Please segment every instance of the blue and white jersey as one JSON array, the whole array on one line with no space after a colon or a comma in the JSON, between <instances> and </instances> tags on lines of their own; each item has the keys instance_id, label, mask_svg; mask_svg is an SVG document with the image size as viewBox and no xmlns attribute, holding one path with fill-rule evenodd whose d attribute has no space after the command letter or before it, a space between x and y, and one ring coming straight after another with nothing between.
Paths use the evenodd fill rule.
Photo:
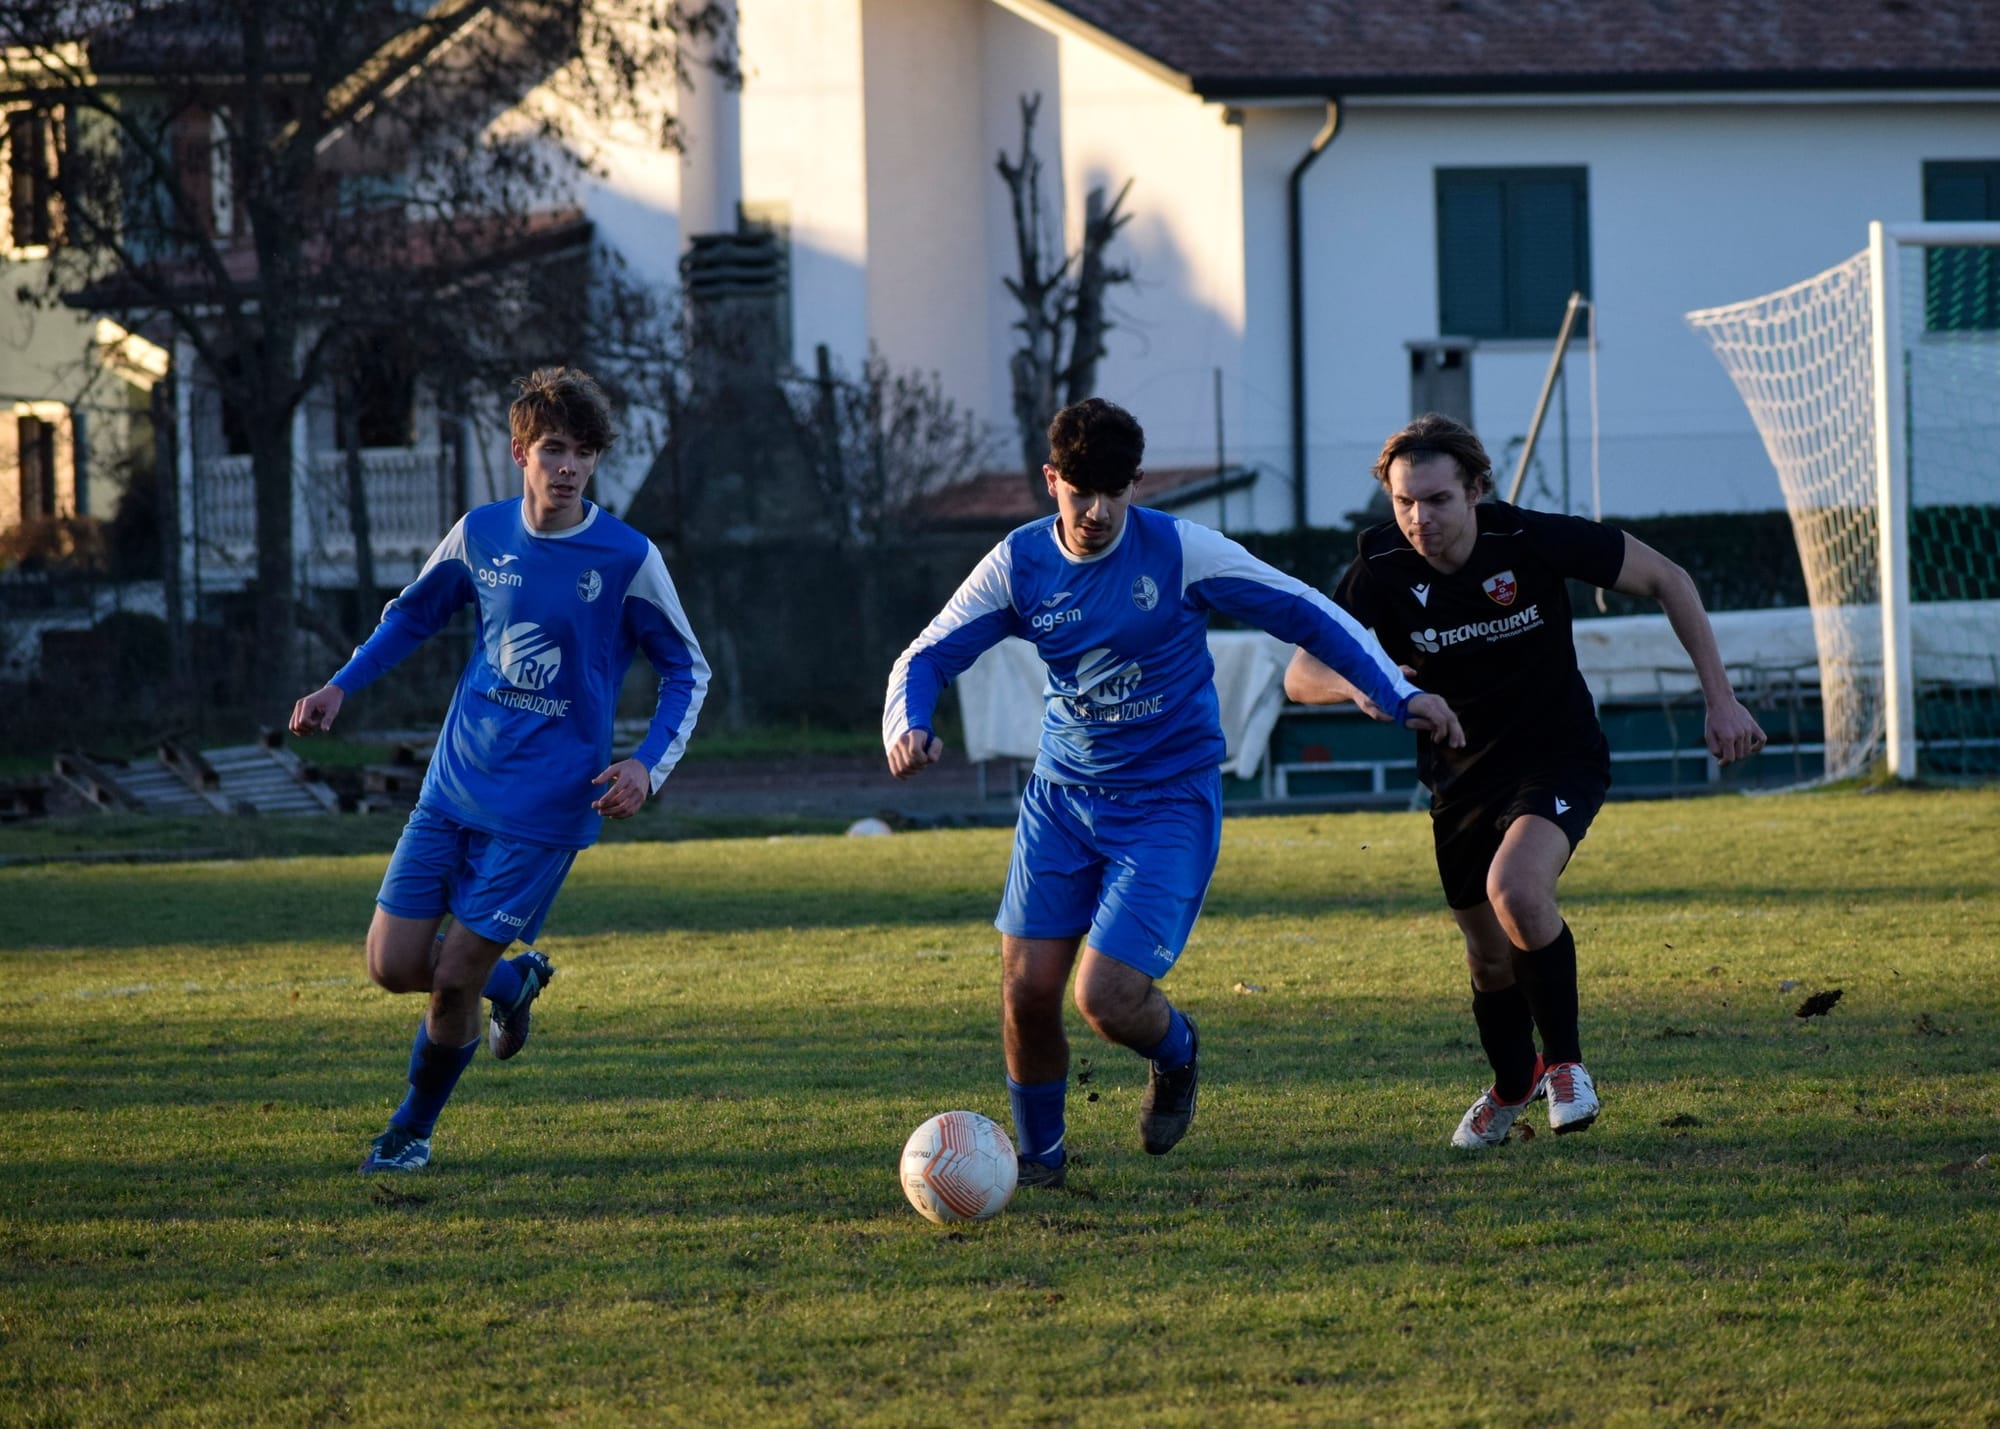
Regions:
<instances>
[{"instance_id":1,"label":"blue and white jersey","mask_svg":"<svg viewBox=\"0 0 2000 1429\"><path fill-rule=\"evenodd\" d=\"M1219 768L1226 754L1206 633L1209 611L1218 611L1312 651L1400 721L1416 689L1386 656L1376 638L1326 597L1256 558L1220 532L1149 508L1131 507L1119 535L1105 551L1081 558L1063 548L1054 515L1014 530L983 558L943 610L897 661L890 678L882 728L886 748L912 728L930 732L935 705L944 688L987 649L1009 635L1033 641L1046 664L1045 712L1035 772L1053 782L1114 788L1145 786Z\"/></svg>"},{"instance_id":2,"label":"blue and white jersey","mask_svg":"<svg viewBox=\"0 0 2000 1429\"><path fill-rule=\"evenodd\" d=\"M648 767L654 792L681 757L707 690L709 671L659 551L648 538L590 503L577 526L545 534L527 526L519 498L481 506L459 519L414 581L386 606L381 623L332 681L352 694L392 667L469 602L478 608L478 646L459 681L419 796L420 802L480 830L560 848L585 848L596 841L602 818L590 805L604 791L589 782L612 762L613 723L619 694L634 654L642 650L660 675L658 701L647 733L631 756Z\"/></svg>"}]
</instances>

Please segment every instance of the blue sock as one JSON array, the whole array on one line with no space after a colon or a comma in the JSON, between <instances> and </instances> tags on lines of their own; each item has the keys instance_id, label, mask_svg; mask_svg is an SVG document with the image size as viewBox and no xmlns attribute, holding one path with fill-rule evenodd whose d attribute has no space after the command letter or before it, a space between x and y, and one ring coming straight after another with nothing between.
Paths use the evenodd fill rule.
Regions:
<instances>
[{"instance_id":1,"label":"blue sock","mask_svg":"<svg viewBox=\"0 0 2000 1429\"><path fill-rule=\"evenodd\" d=\"M491 1000L499 1008L510 1009L518 999L525 983L525 976L518 965L519 959L509 959L503 958L496 963L482 991L484 997Z\"/></svg>"},{"instance_id":2,"label":"blue sock","mask_svg":"<svg viewBox=\"0 0 2000 1429\"><path fill-rule=\"evenodd\" d=\"M1170 1010L1170 1022L1166 1034L1156 1046L1141 1053L1164 1072L1176 1070L1186 1065L1192 1058L1194 1051L1193 1037L1190 1024L1177 1007Z\"/></svg>"},{"instance_id":3,"label":"blue sock","mask_svg":"<svg viewBox=\"0 0 2000 1429\"><path fill-rule=\"evenodd\" d=\"M392 1116L390 1124L421 1138L428 1138L463 1071L473 1059L479 1045L478 1037L465 1046L456 1048L435 1044L428 1038L426 1018L420 1025L412 1049L408 1072L409 1090L402 1104Z\"/></svg>"},{"instance_id":4,"label":"blue sock","mask_svg":"<svg viewBox=\"0 0 2000 1429\"><path fill-rule=\"evenodd\" d=\"M1008 1077L1007 1083L1020 1152L1025 1159L1049 1165L1061 1165L1064 1160L1066 1078L1046 1083L1023 1085Z\"/></svg>"}]
</instances>

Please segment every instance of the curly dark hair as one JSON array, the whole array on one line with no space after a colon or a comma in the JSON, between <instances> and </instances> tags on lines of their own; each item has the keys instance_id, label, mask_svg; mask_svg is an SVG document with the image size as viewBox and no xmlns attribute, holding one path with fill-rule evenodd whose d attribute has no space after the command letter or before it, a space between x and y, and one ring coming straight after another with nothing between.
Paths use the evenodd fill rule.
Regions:
<instances>
[{"instance_id":1,"label":"curly dark hair","mask_svg":"<svg viewBox=\"0 0 2000 1429\"><path fill-rule=\"evenodd\" d=\"M1049 427L1050 463L1064 480L1079 490L1117 494L1131 484L1139 475L1145 442L1142 427L1128 411L1104 399L1092 397L1068 406L1058 412Z\"/></svg>"},{"instance_id":2,"label":"curly dark hair","mask_svg":"<svg viewBox=\"0 0 2000 1429\"><path fill-rule=\"evenodd\" d=\"M617 435L612 419L610 400L597 381L579 369L564 366L539 368L515 382L519 394L508 409L511 437L525 449L550 432L563 432L591 451L602 453L612 445Z\"/></svg>"},{"instance_id":3,"label":"curly dark hair","mask_svg":"<svg viewBox=\"0 0 2000 1429\"><path fill-rule=\"evenodd\" d=\"M1413 463L1432 456L1448 456L1457 464L1462 482L1467 492L1475 496L1490 485L1492 474L1491 461L1479 438L1463 424L1436 413L1427 413L1417 418L1388 438L1372 468L1375 478L1387 487L1390 464L1399 457L1409 457Z\"/></svg>"}]
</instances>

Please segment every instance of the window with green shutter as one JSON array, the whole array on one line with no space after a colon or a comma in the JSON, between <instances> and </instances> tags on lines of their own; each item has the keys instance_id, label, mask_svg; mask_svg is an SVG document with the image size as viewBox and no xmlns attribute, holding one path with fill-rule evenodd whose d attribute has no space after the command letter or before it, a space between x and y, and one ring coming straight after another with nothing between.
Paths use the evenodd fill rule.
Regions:
<instances>
[{"instance_id":1,"label":"window with green shutter","mask_svg":"<svg viewBox=\"0 0 2000 1429\"><path fill-rule=\"evenodd\" d=\"M2000 331L2000 249L1930 250L1926 255L1926 328L1930 331ZM1923 164L1924 218L1929 222L1988 222L2000 220L2000 160L1983 161L1934 161Z\"/></svg>"},{"instance_id":2,"label":"window with green shutter","mask_svg":"<svg viewBox=\"0 0 2000 1429\"><path fill-rule=\"evenodd\" d=\"M1436 200L1440 333L1485 338L1552 338L1557 334L1571 292L1590 293L1587 169L1565 168L1437 169Z\"/></svg>"}]
</instances>

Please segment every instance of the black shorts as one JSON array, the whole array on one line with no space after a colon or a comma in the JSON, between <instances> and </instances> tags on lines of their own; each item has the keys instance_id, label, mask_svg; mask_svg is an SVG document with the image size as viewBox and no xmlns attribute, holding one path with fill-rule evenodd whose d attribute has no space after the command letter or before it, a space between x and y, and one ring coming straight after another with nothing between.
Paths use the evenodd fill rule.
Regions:
<instances>
[{"instance_id":1,"label":"black shorts","mask_svg":"<svg viewBox=\"0 0 2000 1429\"><path fill-rule=\"evenodd\" d=\"M1575 764L1547 768L1495 789L1434 804L1432 814L1436 859L1447 902L1453 910L1472 909L1487 901L1486 883L1490 866L1510 825L1522 815L1536 815L1553 823L1565 834L1573 853L1601 808L1609 790L1608 772L1600 765Z\"/></svg>"}]
</instances>

